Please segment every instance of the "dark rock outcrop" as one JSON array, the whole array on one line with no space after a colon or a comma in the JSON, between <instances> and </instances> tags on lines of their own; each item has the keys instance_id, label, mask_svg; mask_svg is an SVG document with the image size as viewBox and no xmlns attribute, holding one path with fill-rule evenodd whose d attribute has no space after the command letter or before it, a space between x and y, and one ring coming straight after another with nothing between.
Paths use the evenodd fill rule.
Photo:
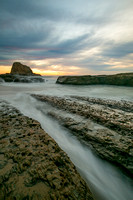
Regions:
<instances>
[{"instance_id":1,"label":"dark rock outcrop","mask_svg":"<svg viewBox=\"0 0 133 200\"><path fill-rule=\"evenodd\" d=\"M132 102L125 102L124 105L122 101L116 102L110 100L109 102L101 99L91 99L83 97L68 97L66 98L50 96L38 95L33 94L32 96L39 100L50 104L51 106L57 108L55 109L51 108L49 113L47 114L56 119L64 126L70 130L76 137L87 145L91 146L95 153L99 155L103 159L105 159L113 163L121 169L130 176L133 177L133 145L132 141L133 127L133 113L129 111L130 107L132 108L133 104ZM114 105L116 109L108 107L108 103L110 105ZM56 109L61 109L63 112L56 111ZM128 111L122 111L127 109L128 104Z\"/></svg>"},{"instance_id":2,"label":"dark rock outcrop","mask_svg":"<svg viewBox=\"0 0 133 200\"><path fill-rule=\"evenodd\" d=\"M12 66L10 74L14 74L17 75L15 74L20 75L33 75L33 73L31 69L29 69L31 68L27 66L22 64L19 62L14 62Z\"/></svg>"},{"instance_id":3,"label":"dark rock outcrop","mask_svg":"<svg viewBox=\"0 0 133 200\"><path fill-rule=\"evenodd\" d=\"M21 75L7 74L1 74L0 77L1 81L0 82L5 82L3 81L8 82L14 82L18 83L16 82L24 83L28 83L41 82L45 82L45 79L41 78L43 77L29 76Z\"/></svg>"},{"instance_id":4,"label":"dark rock outcrop","mask_svg":"<svg viewBox=\"0 0 133 200\"><path fill-rule=\"evenodd\" d=\"M62 84L66 84L81 85L99 85L97 84L104 85L110 85L127 86L133 86L133 73L120 73L122 74L108 75L101 75L93 76L89 75L81 76L61 76L57 79L56 83Z\"/></svg>"},{"instance_id":5,"label":"dark rock outcrop","mask_svg":"<svg viewBox=\"0 0 133 200\"><path fill-rule=\"evenodd\" d=\"M0 102L0 200L8 199L13 200L13 199L22 200L26 199L41 200L52 200L60 199L81 200L94 200L91 193L83 179L81 178L76 169L68 157L60 148L54 140L42 129L40 125L37 121L22 115L19 111L11 106L5 102Z\"/></svg>"},{"instance_id":6,"label":"dark rock outcrop","mask_svg":"<svg viewBox=\"0 0 133 200\"><path fill-rule=\"evenodd\" d=\"M4 74L0 74L0 82L19 82L26 83L41 82L45 82L45 81L41 76L41 75L33 73L31 69L29 69L31 68L18 62L14 62L12 66L11 73Z\"/></svg>"}]
</instances>

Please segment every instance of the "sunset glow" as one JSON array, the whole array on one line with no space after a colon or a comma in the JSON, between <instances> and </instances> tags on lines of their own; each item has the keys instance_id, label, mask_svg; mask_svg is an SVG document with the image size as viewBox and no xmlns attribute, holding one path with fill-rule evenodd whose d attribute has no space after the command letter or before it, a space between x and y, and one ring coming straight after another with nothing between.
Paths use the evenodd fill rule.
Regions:
<instances>
[{"instance_id":1,"label":"sunset glow","mask_svg":"<svg viewBox=\"0 0 133 200\"><path fill-rule=\"evenodd\" d=\"M11 69L11 66L2 66L1 64L0 69L0 74L10 73Z\"/></svg>"},{"instance_id":2,"label":"sunset glow","mask_svg":"<svg viewBox=\"0 0 133 200\"><path fill-rule=\"evenodd\" d=\"M45 70L47 71L37 69L33 69L32 71L37 74L39 74L47 76L55 76L64 75L64 72L55 71L51 70Z\"/></svg>"},{"instance_id":3,"label":"sunset glow","mask_svg":"<svg viewBox=\"0 0 133 200\"><path fill-rule=\"evenodd\" d=\"M133 72L133 28L132 24L133 20L133 0L128 0L108 1L104 0L99 4L99 0L92 0L83 2L82 0L72 1L61 1L57 0L55 5L51 0L41 1L36 4L36 1L28 1L21 2L21 6L19 8L17 1L13 0L12 4L10 0L2 1L0 8L1 17L0 22L1 29L0 34L0 74L5 73L9 73L13 62L20 62L30 67L34 73L38 73L42 75L70 75L105 74L111 74L125 72ZM11 11L15 9L15 13Z\"/></svg>"}]
</instances>

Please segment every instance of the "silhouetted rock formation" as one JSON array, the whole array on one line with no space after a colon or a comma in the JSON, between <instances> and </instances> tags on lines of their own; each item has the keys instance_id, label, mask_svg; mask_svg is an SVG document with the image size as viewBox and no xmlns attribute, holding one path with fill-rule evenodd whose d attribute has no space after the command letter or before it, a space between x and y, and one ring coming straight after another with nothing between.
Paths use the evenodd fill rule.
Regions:
<instances>
[{"instance_id":1,"label":"silhouetted rock formation","mask_svg":"<svg viewBox=\"0 0 133 200\"><path fill-rule=\"evenodd\" d=\"M3 74L0 75L0 82L4 82L2 81L9 82L19 82L26 83L41 82L45 82L45 79L41 78L43 77L39 77L37 76L41 76L40 74L36 74L32 72L32 71L29 66L24 65L19 62L14 62L11 69L11 73ZM36 75L37 77L35 77Z\"/></svg>"},{"instance_id":2,"label":"silhouetted rock formation","mask_svg":"<svg viewBox=\"0 0 133 200\"><path fill-rule=\"evenodd\" d=\"M29 69L31 68L27 66L22 64L19 62L14 62L12 66L10 74L11 72L11 74L26 75L33 75L33 73L31 69Z\"/></svg>"},{"instance_id":3,"label":"silhouetted rock formation","mask_svg":"<svg viewBox=\"0 0 133 200\"><path fill-rule=\"evenodd\" d=\"M133 73L120 73L122 74L108 75L99 75L93 76L89 75L81 76L61 76L57 79L56 83L62 84L66 84L81 85L99 85L97 84L106 85L111 85L128 86L133 86Z\"/></svg>"}]
</instances>

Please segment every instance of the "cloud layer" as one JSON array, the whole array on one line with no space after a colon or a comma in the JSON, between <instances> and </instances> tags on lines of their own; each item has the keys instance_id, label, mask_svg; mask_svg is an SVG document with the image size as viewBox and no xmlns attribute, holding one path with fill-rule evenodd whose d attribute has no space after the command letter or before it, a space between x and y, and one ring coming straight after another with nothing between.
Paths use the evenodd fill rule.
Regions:
<instances>
[{"instance_id":1,"label":"cloud layer","mask_svg":"<svg viewBox=\"0 0 133 200\"><path fill-rule=\"evenodd\" d=\"M40 1L32 0L33 1L27 0L1 0L0 13L0 66L1 70L5 66L10 66L15 61L20 61L30 66L34 69L39 70L43 73L48 72L58 75L59 74L97 74L133 71L133 25L132 27L133 17L132 13L133 7L133 0L114 0L110 1L106 0L89 0L63 0L65 1L57 0L56 1L50 0L38 0Z\"/></svg>"}]
</instances>

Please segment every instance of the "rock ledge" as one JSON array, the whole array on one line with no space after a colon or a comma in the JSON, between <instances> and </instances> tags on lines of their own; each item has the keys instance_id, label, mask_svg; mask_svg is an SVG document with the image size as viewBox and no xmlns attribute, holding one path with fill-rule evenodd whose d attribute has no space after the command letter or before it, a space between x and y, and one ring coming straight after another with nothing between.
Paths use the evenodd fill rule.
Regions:
<instances>
[{"instance_id":1,"label":"rock ledge","mask_svg":"<svg viewBox=\"0 0 133 200\"><path fill-rule=\"evenodd\" d=\"M92 195L86 184L82 179L76 170L76 169L68 157L60 148L54 140L42 129L40 125L37 121L22 115L19 111L5 102L0 102L0 200L8 199L13 200L13 199L20 200L28 199L37 200L51 200L51 199L55 200L59 199L61 200L65 199L74 200L93 200Z\"/></svg>"},{"instance_id":2,"label":"rock ledge","mask_svg":"<svg viewBox=\"0 0 133 200\"><path fill-rule=\"evenodd\" d=\"M56 83L60 84L64 84L81 85L110 85L127 86L133 86L133 73L120 73L122 74L108 75L101 75L93 76L89 75L81 76L61 76L57 79Z\"/></svg>"}]
</instances>

